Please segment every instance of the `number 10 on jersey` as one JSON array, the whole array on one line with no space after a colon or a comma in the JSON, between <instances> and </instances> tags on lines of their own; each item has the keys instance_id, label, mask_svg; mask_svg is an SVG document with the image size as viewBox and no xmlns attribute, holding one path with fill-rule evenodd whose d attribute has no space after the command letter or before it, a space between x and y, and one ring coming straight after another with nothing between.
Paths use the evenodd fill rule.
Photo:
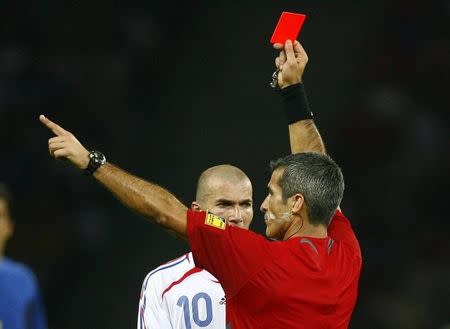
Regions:
<instances>
[{"instance_id":1,"label":"number 10 on jersey","mask_svg":"<svg viewBox=\"0 0 450 329\"><path fill-rule=\"evenodd\" d=\"M212 302L210 296L204 292L200 292L195 295L190 302L188 297L183 295L177 300L177 305L183 308L184 318L186 329L192 329L191 318L195 324L200 327L207 327L212 321L213 314L212 313ZM200 320L199 307L201 305L205 307L205 312L201 313L206 314L206 318Z\"/></svg>"}]
</instances>

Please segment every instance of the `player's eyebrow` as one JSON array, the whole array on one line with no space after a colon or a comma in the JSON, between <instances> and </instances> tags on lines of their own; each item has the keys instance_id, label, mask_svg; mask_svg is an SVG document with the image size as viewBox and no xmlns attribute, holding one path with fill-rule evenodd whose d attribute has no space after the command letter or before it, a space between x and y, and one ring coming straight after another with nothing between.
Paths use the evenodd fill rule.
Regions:
<instances>
[{"instance_id":1,"label":"player's eyebrow","mask_svg":"<svg viewBox=\"0 0 450 329\"><path fill-rule=\"evenodd\" d=\"M231 200L222 198L215 201L216 204L230 205L239 204L243 204L247 203L252 204L253 202L251 198L247 198L242 200L236 201L238 202Z\"/></svg>"},{"instance_id":2,"label":"player's eyebrow","mask_svg":"<svg viewBox=\"0 0 450 329\"><path fill-rule=\"evenodd\" d=\"M221 198L219 199L214 203L218 204L222 204L229 205L234 203L234 201L227 199Z\"/></svg>"}]
</instances>

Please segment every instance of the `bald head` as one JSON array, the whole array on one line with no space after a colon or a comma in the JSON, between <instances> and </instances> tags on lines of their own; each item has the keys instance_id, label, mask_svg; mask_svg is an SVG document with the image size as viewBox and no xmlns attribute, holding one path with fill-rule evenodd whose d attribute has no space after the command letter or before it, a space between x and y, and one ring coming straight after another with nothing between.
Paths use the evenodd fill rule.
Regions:
<instances>
[{"instance_id":1,"label":"bald head","mask_svg":"<svg viewBox=\"0 0 450 329\"><path fill-rule=\"evenodd\" d=\"M207 203L209 198L214 194L218 191L216 191L223 182L227 182L228 184L232 184L247 183L251 185L250 181L246 174L240 169L234 166L228 164L224 164L211 167L205 170L200 176L197 185L196 200L201 203Z\"/></svg>"},{"instance_id":2,"label":"bald head","mask_svg":"<svg viewBox=\"0 0 450 329\"><path fill-rule=\"evenodd\" d=\"M217 215L225 218L230 224L246 228L248 228L253 217L252 192L252 186L250 180L244 172L235 166L226 164L212 167L207 169L200 175L197 186L196 201L192 203L198 208L211 211Z\"/></svg>"}]
</instances>

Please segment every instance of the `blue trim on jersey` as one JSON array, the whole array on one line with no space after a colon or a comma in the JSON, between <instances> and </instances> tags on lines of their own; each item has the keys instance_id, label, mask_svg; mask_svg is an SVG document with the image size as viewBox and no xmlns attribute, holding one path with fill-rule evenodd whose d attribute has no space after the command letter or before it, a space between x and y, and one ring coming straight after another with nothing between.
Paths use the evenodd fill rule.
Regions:
<instances>
[{"instance_id":1,"label":"blue trim on jersey","mask_svg":"<svg viewBox=\"0 0 450 329\"><path fill-rule=\"evenodd\" d=\"M153 272L149 273L145 281L144 285L144 289L146 289L146 286L150 277L154 274L162 270L164 270L175 266L181 263L186 260L188 260L188 256L186 255L184 255L182 259L172 264L164 266L154 270Z\"/></svg>"}]
</instances>

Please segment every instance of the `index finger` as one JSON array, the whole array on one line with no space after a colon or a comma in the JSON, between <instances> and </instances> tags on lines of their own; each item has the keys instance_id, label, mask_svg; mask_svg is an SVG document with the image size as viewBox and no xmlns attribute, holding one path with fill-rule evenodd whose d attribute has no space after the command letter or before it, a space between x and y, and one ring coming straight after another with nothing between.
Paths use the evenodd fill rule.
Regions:
<instances>
[{"instance_id":1,"label":"index finger","mask_svg":"<svg viewBox=\"0 0 450 329\"><path fill-rule=\"evenodd\" d=\"M283 49L284 45L280 43L275 43L273 44L273 48L274 48L278 50L279 50Z\"/></svg>"},{"instance_id":2,"label":"index finger","mask_svg":"<svg viewBox=\"0 0 450 329\"><path fill-rule=\"evenodd\" d=\"M67 131L57 124L47 118L43 115L42 114L39 116L39 120L56 135L59 136L68 133Z\"/></svg>"}]
</instances>

